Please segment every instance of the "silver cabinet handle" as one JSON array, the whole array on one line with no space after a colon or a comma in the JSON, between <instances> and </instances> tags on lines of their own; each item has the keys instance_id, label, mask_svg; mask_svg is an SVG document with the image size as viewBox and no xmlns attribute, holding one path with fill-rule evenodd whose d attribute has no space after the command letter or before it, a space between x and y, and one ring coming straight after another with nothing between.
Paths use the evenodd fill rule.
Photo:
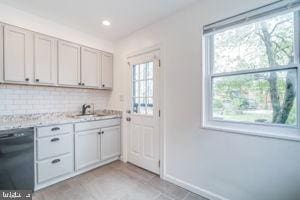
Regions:
<instances>
[{"instance_id":1,"label":"silver cabinet handle","mask_svg":"<svg viewBox=\"0 0 300 200\"><path fill-rule=\"evenodd\" d=\"M55 138L51 139L51 142L56 142L60 140L59 138Z\"/></svg>"},{"instance_id":2,"label":"silver cabinet handle","mask_svg":"<svg viewBox=\"0 0 300 200\"><path fill-rule=\"evenodd\" d=\"M59 127L55 127L50 130L52 131L57 131L61 129Z\"/></svg>"},{"instance_id":3,"label":"silver cabinet handle","mask_svg":"<svg viewBox=\"0 0 300 200\"><path fill-rule=\"evenodd\" d=\"M56 159L52 161L52 164L55 164L61 161L60 159Z\"/></svg>"}]
</instances>

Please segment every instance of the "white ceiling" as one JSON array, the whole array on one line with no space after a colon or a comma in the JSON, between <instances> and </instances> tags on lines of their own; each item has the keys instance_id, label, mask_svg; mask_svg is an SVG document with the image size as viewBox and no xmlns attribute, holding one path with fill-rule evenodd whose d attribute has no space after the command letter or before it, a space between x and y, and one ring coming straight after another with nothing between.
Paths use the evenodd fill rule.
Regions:
<instances>
[{"instance_id":1,"label":"white ceiling","mask_svg":"<svg viewBox=\"0 0 300 200\"><path fill-rule=\"evenodd\" d=\"M199 0L0 0L0 3L6 4L10 6L53 21L76 29L86 33L112 41L114 41L126 36L133 32L157 21ZM100 23L105 19L111 21L112 25L109 27L105 27Z\"/></svg>"}]
</instances>

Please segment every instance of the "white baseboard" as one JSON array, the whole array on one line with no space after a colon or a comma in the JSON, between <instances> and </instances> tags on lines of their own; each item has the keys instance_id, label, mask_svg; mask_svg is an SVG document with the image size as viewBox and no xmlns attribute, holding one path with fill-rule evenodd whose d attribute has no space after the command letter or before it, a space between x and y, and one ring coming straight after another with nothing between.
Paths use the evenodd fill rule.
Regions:
<instances>
[{"instance_id":1,"label":"white baseboard","mask_svg":"<svg viewBox=\"0 0 300 200\"><path fill-rule=\"evenodd\" d=\"M197 194L202 196L211 200L230 200L224 197L209 191L198 187L186 182L176 178L170 175L166 174L162 178L172 183L190 191Z\"/></svg>"}]
</instances>

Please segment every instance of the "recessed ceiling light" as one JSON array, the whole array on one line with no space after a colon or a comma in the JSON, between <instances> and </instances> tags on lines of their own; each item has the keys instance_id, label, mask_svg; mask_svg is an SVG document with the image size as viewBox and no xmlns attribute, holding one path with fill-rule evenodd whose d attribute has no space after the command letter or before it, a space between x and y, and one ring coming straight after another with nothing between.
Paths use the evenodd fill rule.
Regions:
<instances>
[{"instance_id":1,"label":"recessed ceiling light","mask_svg":"<svg viewBox=\"0 0 300 200\"><path fill-rule=\"evenodd\" d=\"M103 20L102 23L104 26L110 26L111 25L110 21L106 20Z\"/></svg>"}]
</instances>

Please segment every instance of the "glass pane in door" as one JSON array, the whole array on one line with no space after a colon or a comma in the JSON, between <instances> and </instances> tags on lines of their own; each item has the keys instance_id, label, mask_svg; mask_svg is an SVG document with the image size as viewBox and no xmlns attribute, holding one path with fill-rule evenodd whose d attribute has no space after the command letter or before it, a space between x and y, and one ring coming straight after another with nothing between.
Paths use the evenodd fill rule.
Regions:
<instances>
[{"instance_id":1,"label":"glass pane in door","mask_svg":"<svg viewBox=\"0 0 300 200\"><path fill-rule=\"evenodd\" d=\"M153 76L154 63L152 61L150 62L134 65L132 71L133 78L132 79L132 109L133 113L137 114L148 115L153 115L153 88L154 90L153 81L154 81Z\"/></svg>"}]
</instances>

